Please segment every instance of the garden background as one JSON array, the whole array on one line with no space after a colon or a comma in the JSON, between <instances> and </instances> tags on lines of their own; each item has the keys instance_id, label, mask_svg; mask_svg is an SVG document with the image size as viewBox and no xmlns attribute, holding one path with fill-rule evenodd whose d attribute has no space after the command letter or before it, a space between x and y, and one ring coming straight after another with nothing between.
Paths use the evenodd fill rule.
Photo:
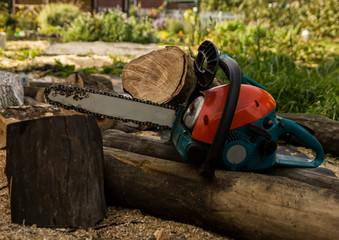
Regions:
<instances>
[{"instance_id":1,"label":"garden background","mask_svg":"<svg viewBox=\"0 0 339 240\"><path fill-rule=\"evenodd\" d=\"M222 53L230 54L236 59L245 75L265 86L277 101L277 112L290 112L320 114L335 120L339 120L339 112L338 23L339 7L335 0L282 0L278 1L260 0L201 0L199 7L189 8L173 17L166 8L166 1L158 8L145 10L140 5L132 6L127 14L117 9L111 9L97 13L85 12L81 10L81 1L73 1L72 3L50 4L41 9L37 9L38 15L19 7L13 16L9 0L0 2L0 32L6 32L8 42L26 38L45 39L52 42L91 41L154 43L161 45L177 45L183 47L194 57L200 43L207 39L212 40ZM91 73L120 74L128 59L112 55L112 64L107 66L77 69L77 71ZM25 46L13 52L6 49L0 49L0 56L24 61L39 56L42 52L37 48ZM58 70L50 73L65 76L75 71L75 67L56 60ZM225 20L220 20L212 17L226 11L232 18ZM227 80L222 73L218 72L217 77ZM11 70L0 62L0 68Z\"/></svg>"}]
</instances>

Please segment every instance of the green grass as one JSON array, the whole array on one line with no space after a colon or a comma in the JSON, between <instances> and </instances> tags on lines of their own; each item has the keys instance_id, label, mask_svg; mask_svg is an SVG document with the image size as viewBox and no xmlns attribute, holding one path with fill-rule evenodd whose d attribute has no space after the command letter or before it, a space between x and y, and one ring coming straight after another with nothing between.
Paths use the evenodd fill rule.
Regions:
<instances>
[{"instance_id":1,"label":"green grass","mask_svg":"<svg viewBox=\"0 0 339 240\"><path fill-rule=\"evenodd\" d=\"M14 51L9 51L5 49L0 49L0 56L2 56L11 59L22 61L39 56L40 56L41 52L41 51L37 49L26 48L22 48L12 52Z\"/></svg>"},{"instance_id":2,"label":"green grass","mask_svg":"<svg viewBox=\"0 0 339 240\"><path fill-rule=\"evenodd\" d=\"M241 68L244 74L259 83L265 86L267 91L274 97L277 103L277 112L306 113L319 114L324 115L336 120L339 120L339 55L334 58L323 62L317 66L312 67L304 65L297 65L291 58L269 52L263 54L263 59L259 61L254 58L249 58L246 56L241 56L235 57ZM219 71L217 77L226 80L226 76Z\"/></svg>"}]
</instances>

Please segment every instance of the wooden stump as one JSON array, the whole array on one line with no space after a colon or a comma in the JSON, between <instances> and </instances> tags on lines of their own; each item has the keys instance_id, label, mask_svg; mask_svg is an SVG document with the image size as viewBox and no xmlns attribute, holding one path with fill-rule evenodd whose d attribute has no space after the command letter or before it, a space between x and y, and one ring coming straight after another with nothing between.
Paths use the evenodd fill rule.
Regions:
<instances>
[{"instance_id":1,"label":"wooden stump","mask_svg":"<svg viewBox=\"0 0 339 240\"><path fill-rule=\"evenodd\" d=\"M71 111L56 107L52 107L51 105L45 104L39 104L41 105L27 106L15 106L9 107L5 109L0 109L0 149L6 147L6 143L7 127L8 125L22 121L37 119L47 117L57 116L72 115L74 114L74 111Z\"/></svg>"},{"instance_id":2,"label":"wooden stump","mask_svg":"<svg viewBox=\"0 0 339 240\"><path fill-rule=\"evenodd\" d=\"M157 50L141 56L129 62L124 68L122 74L122 81L124 90L131 94L133 97L160 103L168 103L172 105L177 105L185 101L189 92L196 83L196 79L193 66L193 60L179 48L175 46L171 46L163 49Z\"/></svg>"},{"instance_id":3,"label":"wooden stump","mask_svg":"<svg viewBox=\"0 0 339 240\"><path fill-rule=\"evenodd\" d=\"M18 121L7 126L7 160L5 172L7 176L9 185L12 222L30 225L62 227L69 226L76 227L80 226L85 228L93 226L105 216L106 208L103 183L103 163L102 140L99 128L93 118L85 115L72 115L68 116L60 116L48 117L26 121Z\"/></svg>"}]
</instances>

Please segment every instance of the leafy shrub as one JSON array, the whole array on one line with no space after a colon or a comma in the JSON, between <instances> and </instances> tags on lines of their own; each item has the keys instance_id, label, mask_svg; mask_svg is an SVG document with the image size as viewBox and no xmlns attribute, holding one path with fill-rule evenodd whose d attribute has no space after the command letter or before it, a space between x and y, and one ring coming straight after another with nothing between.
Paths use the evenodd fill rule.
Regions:
<instances>
[{"instance_id":1,"label":"leafy shrub","mask_svg":"<svg viewBox=\"0 0 339 240\"><path fill-rule=\"evenodd\" d=\"M63 34L63 41L90 41L101 40L110 42L123 41L145 43L154 42L155 31L152 25L152 21L147 18L139 18L133 17L127 18L127 15L118 10L114 10L102 15L98 15L92 16L88 14L83 14L73 21L70 26Z\"/></svg>"},{"instance_id":2,"label":"leafy shrub","mask_svg":"<svg viewBox=\"0 0 339 240\"><path fill-rule=\"evenodd\" d=\"M95 17L93 17L89 14L81 14L72 22L65 32L63 32L62 37L63 41L67 42L68 41L95 41L99 39L100 33L100 20L99 16Z\"/></svg>"},{"instance_id":3,"label":"leafy shrub","mask_svg":"<svg viewBox=\"0 0 339 240\"><path fill-rule=\"evenodd\" d=\"M153 29L152 22L149 18L140 18L132 16L129 19L125 14L118 10L113 10L104 15L101 19L101 36L102 40L107 41L113 42L118 41L125 41L134 42L147 43L152 42L155 30Z\"/></svg>"},{"instance_id":4,"label":"leafy shrub","mask_svg":"<svg viewBox=\"0 0 339 240\"><path fill-rule=\"evenodd\" d=\"M267 23L272 26L280 27L285 26L295 26L299 24L301 25L303 29L307 29L319 37L329 37L336 38L338 35L338 26L337 22L339 18L339 5L336 0L276 0L272 1L262 0L230 0L226 1L218 0L201 0L201 9L206 10L212 10L231 11L240 15L245 22L247 23L259 21Z\"/></svg>"},{"instance_id":5,"label":"leafy shrub","mask_svg":"<svg viewBox=\"0 0 339 240\"><path fill-rule=\"evenodd\" d=\"M166 22L167 27L166 30L170 33L179 33L180 31L184 31L184 24L182 20L174 19L168 19Z\"/></svg>"},{"instance_id":6,"label":"leafy shrub","mask_svg":"<svg viewBox=\"0 0 339 240\"><path fill-rule=\"evenodd\" d=\"M101 27L101 36L102 40L112 42L118 41L122 41L126 39L130 39L132 34L132 29L129 25L127 21L127 17L125 14L118 10L113 10L102 16L100 25Z\"/></svg>"},{"instance_id":7,"label":"leafy shrub","mask_svg":"<svg viewBox=\"0 0 339 240\"><path fill-rule=\"evenodd\" d=\"M17 24L16 25L19 29L28 30L37 30L38 26L38 22L37 17L36 15L30 12L24 13L20 11L21 12L17 12L16 17Z\"/></svg>"},{"instance_id":8,"label":"leafy shrub","mask_svg":"<svg viewBox=\"0 0 339 240\"><path fill-rule=\"evenodd\" d=\"M0 4L0 25L1 31L4 31L8 33L12 33L15 32L16 24L17 26L17 21L15 17L11 14L10 15L9 5L8 3L2 2Z\"/></svg>"},{"instance_id":9,"label":"leafy shrub","mask_svg":"<svg viewBox=\"0 0 339 240\"><path fill-rule=\"evenodd\" d=\"M130 40L128 38L124 41L128 41L142 43L150 43L155 41L155 29L154 29L152 24L152 20L147 17L139 18L134 17L130 17L128 20L129 30L132 32Z\"/></svg>"},{"instance_id":10,"label":"leafy shrub","mask_svg":"<svg viewBox=\"0 0 339 240\"><path fill-rule=\"evenodd\" d=\"M299 24L305 29L311 30L316 36L323 37L327 36L330 37L337 37L338 29L337 19L339 18L339 5L337 4L337 0L292 0L269 1L259 0L243 0L237 7L232 9L242 15L245 22L258 21L264 21L271 25L280 27L285 26L295 26Z\"/></svg>"},{"instance_id":11,"label":"leafy shrub","mask_svg":"<svg viewBox=\"0 0 339 240\"><path fill-rule=\"evenodd\" d=\"M43 8L39 14L38 19L41 29L41 31L45 33L49 33L53 32L56 33L62 29L62 28L66 28L76 17L80 15L81 11L78 7L72 4L61 3L59 4L50 4Z\"/></svg>"}]
</instances>

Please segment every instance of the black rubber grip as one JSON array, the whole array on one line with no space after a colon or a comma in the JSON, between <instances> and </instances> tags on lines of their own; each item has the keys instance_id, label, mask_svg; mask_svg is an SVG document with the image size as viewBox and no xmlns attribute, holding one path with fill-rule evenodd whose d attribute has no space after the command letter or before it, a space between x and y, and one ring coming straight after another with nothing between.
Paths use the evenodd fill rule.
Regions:
<instances>
[{"instance_id":1,"label":"black rubber grip","mask_svg":"<svg viewBox=\"0 0 339 240\"><path fill-rule=\"evenodd\" d=\"M229 87L226 101L219 124L215 135L212 143L209 149L206 160L203 164L200 170L200 174L206 177L210 178L214 177L215 170L218 161L221 157L225 142L233 119L237 104L239 96L241 84L241 79L242 77L240 68L237 62L232 58L225 54L220 57L219 65L227 76L229 80Z\"/></svg>"}]
</instances>

